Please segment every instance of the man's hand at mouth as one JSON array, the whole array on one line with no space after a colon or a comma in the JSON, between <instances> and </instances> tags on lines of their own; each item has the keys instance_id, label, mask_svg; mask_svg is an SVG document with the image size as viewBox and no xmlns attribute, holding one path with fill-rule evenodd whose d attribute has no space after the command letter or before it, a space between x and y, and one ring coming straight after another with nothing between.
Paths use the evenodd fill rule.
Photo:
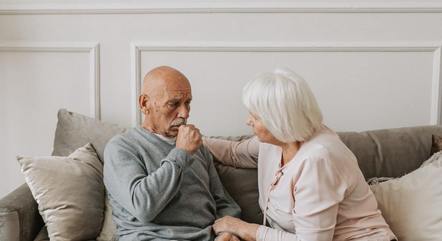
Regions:
<instances>
[{"instance_id":1,"label":"man's hand at mouth","mask_svg":"<svg viewBox=\"0 0 442 241\"><path fill-rule=\"evenodd\" d=\"M192 154L201 146L202 142L202 138L199 129L195 127L196 126L190 124L186 125L187 124L181 124L178 129L178 133L176 141L176 147L182 149L186 151L190 154Z\"/></svg>"}]
</instances>

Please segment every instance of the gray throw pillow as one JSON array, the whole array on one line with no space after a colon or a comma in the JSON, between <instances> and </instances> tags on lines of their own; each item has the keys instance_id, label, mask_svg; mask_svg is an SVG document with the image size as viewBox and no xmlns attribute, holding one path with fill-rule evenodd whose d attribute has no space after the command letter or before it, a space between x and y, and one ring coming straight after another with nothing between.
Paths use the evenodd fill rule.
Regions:
<instances>
[{"instance_id":1,"label":"gray throw pillow","mask_svg":"<svg viewBox=\"0 0 442 241\"><path fill-rule=\"evenodd\" d=\"M125 131L126 130L115 124L105 123L87 116L65 110L66 109L60 109L58 113L58 121L55 135L52 155L57 156L67 156L79 147L83 146L87 143L91 143L95 148L100 159L103 160L103 154L105 146L110 139L115 135Z\"/></svg>"},{"instance_id":2,"label":"gray throw pillow","mask_svg":"<svg viewBox=\"0 0 442 241\"><path fill-rule=\"evenodd\" d=\"M104 217L104 206L105 192L103 182L103 165L92 146L89 142L88 144L76 150L70 155L66 157L54 156L32 157L25 157L21 156L17 157L22 172L34 198L38 204L39 211L47 227L50 240L61 240L65 241L84 240L93 240L99 235Z\"/></svg>"}]
</instances>

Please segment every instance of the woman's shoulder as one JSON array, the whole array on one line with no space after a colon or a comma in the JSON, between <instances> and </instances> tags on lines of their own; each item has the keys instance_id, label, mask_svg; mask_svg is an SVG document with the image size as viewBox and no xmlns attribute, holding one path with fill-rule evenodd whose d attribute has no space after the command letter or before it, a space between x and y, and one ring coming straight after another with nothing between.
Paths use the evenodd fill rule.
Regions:
<instances>
[{"instance_id":1,"label":"woman's shoulder","mask_svg":"<svg viewBox=\"0 0 442 241\"><path fill-rule=\"evenodd\" d=\"M330 164L331 160L331 157L330 152L327 146L320 143L309 143L309 146L303 150L302 149L302 153L300 153L300 157L298 161L304 165L308 164L309 165L313 166L326 165Z\"/></svg>"},{"instance_id":2,"label":"woman's shoulder","mask_svg":"<svg viewBox=\"0 0 442 241\"><path fill-rule=\"evenodd\" d=\"M312 153L315 153L319 155L329 155L333 154L334 155L338 154L343 151L343 147L345 147L345 145L340 138L336 132L326 126L325 126L317 132L312 138L308 140L305 144L307 144Z\"/></svg>"},{"instance_id":3,"label":"woman's shoulder","mask_svg":"<svg viewBox=\"0 0 442 241\"><path fill-rule=\"evenodd\" d=\"M304 155L310 159L315 159L320 160L330 158L330 154L333 152L337 145L340 145L340 140L336 133L326 127L320 130L307 141L303 143L301 149Z\"/></svg>"},{"instance_id":4,"label":"woman's shoulder","mask_svg":"<svg viewBox=\"0 0 442 241\"><path fill-rule=\"evenodd\" d=\"M308 149L306 148L303 159L305 165L312 169L317 169L321 172L339 176L343 180L352 180L354 175L356 175L358 167L356 159L354 155L345 145L340 139L334 131L325 131L323 134L319 135L309 143Z\"/></svg>"}]
</instances>

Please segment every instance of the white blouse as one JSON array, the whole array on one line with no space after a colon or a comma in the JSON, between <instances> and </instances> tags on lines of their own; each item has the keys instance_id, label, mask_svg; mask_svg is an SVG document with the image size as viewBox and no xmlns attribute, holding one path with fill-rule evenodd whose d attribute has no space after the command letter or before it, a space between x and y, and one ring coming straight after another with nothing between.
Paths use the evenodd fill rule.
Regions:
<instances>
[{"instance_id":1,"label":"white blouse","mask_svg":"<svg viewBox=\"0 0 442 241\"><path fill-rule=\"evenodd\" d=\"M225 164L237 167L248 168L258 167L259 204L264 214L263 225L258 228L256 240L267 240L272 241L281 240L324 241L358 240L389 241L396 238L379 211L375 197L366 182L354 155L345 145L333 131L325 126L307 141L303 143L298 151L291 161L281 166L282 149L278 146L259 142L256 137L240 142L227 141L218 139L204 138L204 144L209 148L216 158ZM267 222L270 227L266 227Z\"/></svg>"}]
</instances>

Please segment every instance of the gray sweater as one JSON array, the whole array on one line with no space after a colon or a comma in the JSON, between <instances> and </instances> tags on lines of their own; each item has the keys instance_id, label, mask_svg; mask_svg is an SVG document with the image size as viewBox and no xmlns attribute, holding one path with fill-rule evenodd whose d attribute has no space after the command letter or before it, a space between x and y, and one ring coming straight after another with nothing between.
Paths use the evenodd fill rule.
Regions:
<instances>
[{"instance_id":1,"label":"gray sweater","mask_svg":"<svg viewBox=\"0 0 442 241\"><path fill-rule=\"evenodd\" d=\"M240 210L238 206L224 190L213 163L213 159L208 149L202 146L191 156L185 151L178 148L146 130L140 127L136 127L111 139L105 148L104 157L104 182L107 190L110 203L113 209L113 219L117 226L117 233L120 241L151 240L214 240L214 235L210 227L216 219L226 215L239 216Z\"/></svg>"}]
</instances>

